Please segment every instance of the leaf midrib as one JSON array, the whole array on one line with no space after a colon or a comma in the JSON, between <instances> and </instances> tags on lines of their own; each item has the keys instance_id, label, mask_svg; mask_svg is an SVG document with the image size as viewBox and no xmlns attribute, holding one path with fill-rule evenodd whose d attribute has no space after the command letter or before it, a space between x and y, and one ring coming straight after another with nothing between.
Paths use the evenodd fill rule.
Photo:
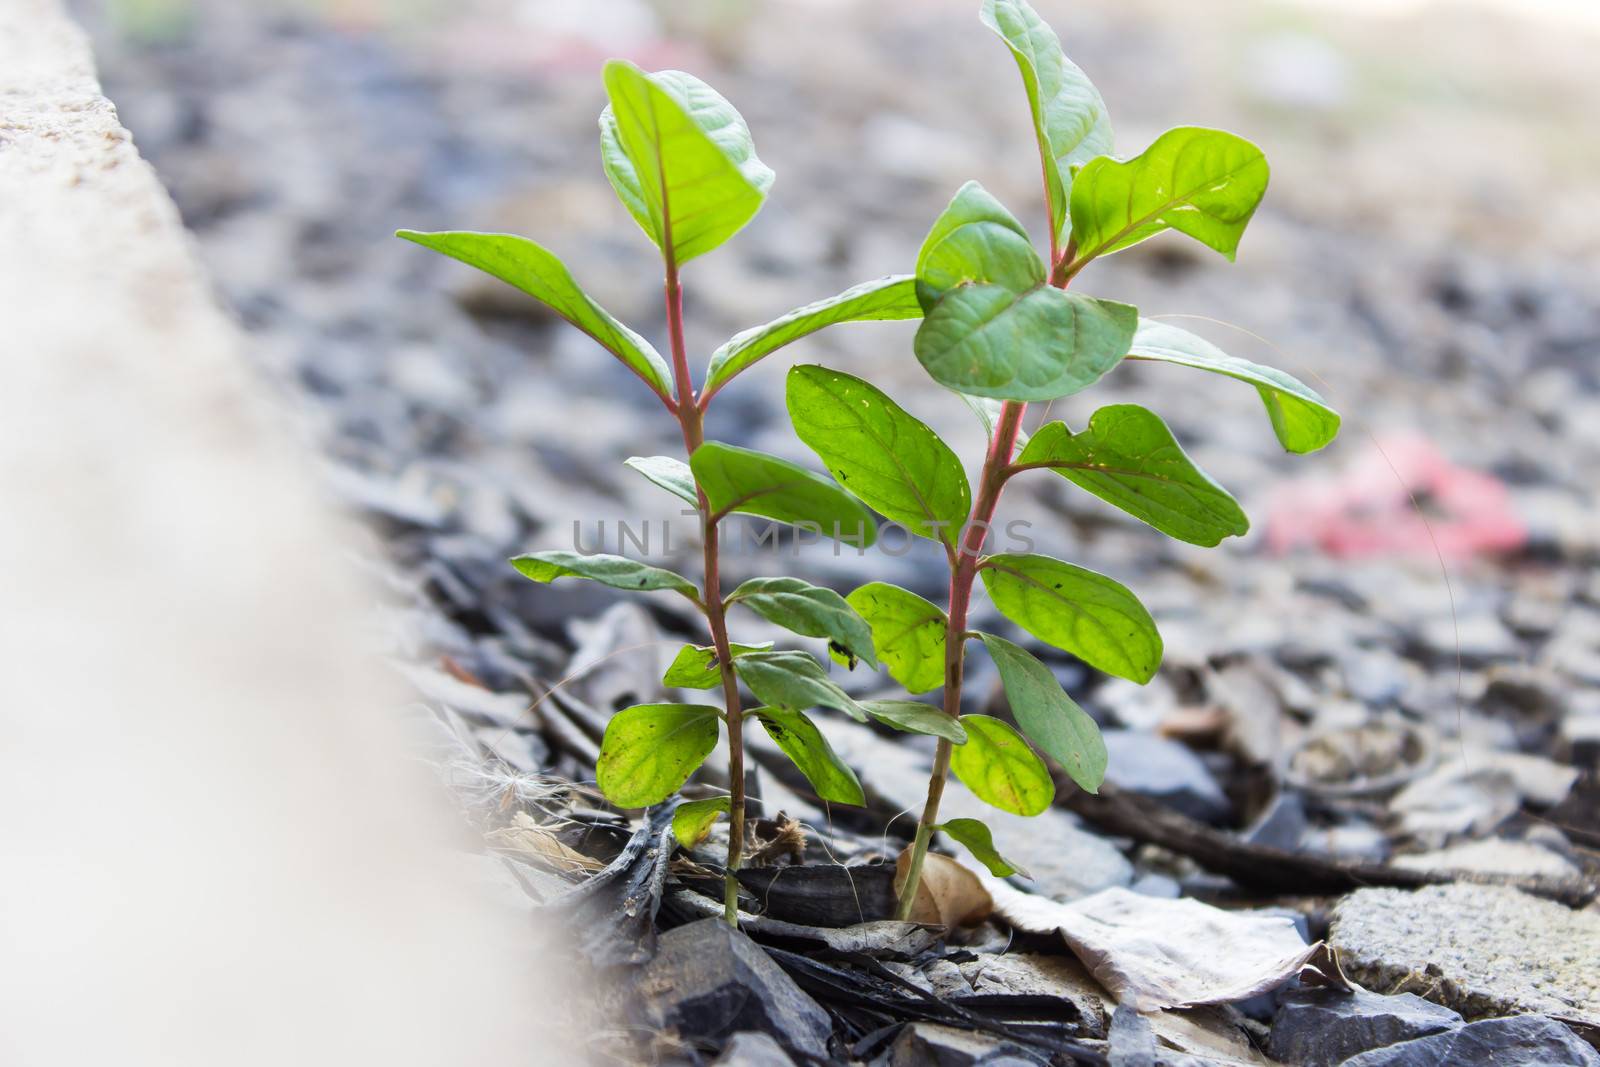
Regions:
<instances>
[{"instance_id":1,"label":"leaf midrib","mask_svg":"<svg viewBox=\"0 0 1600 1067\"><path fill-rule=\"evenodd\" d=\"M1091 623L1113 647L1120 651L1122 644L1113 633L1109 624L1093 615L1083 603L1069 598L1059 591L1046 585L1027 573L1005 564L994 562L990 559L984 562L979 568L1007 574L1040 591L1047 597L1059 602L1080 619ZM1138 624L1142 630L1151 621L1126 612L1109 604L1101 604L1105 608ZM1132 670L1136 665L1126 652L1122 652L1121 657L1127 667ZM1073 576L1081 580L1081 576Z\"/></svg>"},{"instance_id":2,"label":"leaf midrib","mask_svg":"<svg viewBox=\"0 0 1600 1067\"><path fill-rule=\"evenodd\" d=\"M1087 263L1103 253L1107 248L1152 222L1158 221L1160 216L1176 205L1185 203L1211 185L1219 183L1215 180L1196 187L1163 203L1158 209L1134 221L1089 251L1081 252L1067 268L1066 273L1070 278ZM1258 150L1257 155L1243 164L1225 173L1220 181L1225 182L1230 181L1246 168L1263 158ZM1129 180L1129 211L1136 186L1136 182ZM1195 205L1197 210L1213 218L1217 216ZM1179 156L1189 149L1190 145L1180 150ZM1124 162L1117 166L1126 166Z\"/></svg>"}]
</instances>

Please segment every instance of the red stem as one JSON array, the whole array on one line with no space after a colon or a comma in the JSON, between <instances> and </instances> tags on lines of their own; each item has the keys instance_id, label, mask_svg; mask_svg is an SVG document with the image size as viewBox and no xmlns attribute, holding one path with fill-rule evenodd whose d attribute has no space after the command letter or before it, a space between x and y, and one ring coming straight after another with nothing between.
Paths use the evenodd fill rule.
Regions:
<instances>
[{"instance_id":1,"label":"red stem","mask_svg":"<svg viewBox=\"0 0 1600 1067\"><path fill-rule=\"evenodd\" d=\"M979 557L1005 482L1015 470L1010 464L1026 403L1007 400L1004 404L987 452L972 517L963 532L959 550L953 551L948 606L943 711L953 718L959 718L963 683L967 615ZM948 776L952 745L947 739L938 740L926 801L915 835L905 881L899 891L897 917L903 920L910 918L925 857ZM1052 191L1045 177L1046 218L1050 226L1050 283L1065 290L1071 279L1063 272L1076 253L1076 242L1070 237L1065 249L1059 249L1053 218ZM1041 141L1041 154L1048 149Z\"/></svg>"},{"instance_id":2,"label":"red stem","mask_svg":"<svg viewBox=\"0 0 1600 1067\"><path fill-rule=\"evenodd\" d=\"M970 519L961 533L950 578L943 709L951 718L959 718L964 674L964 656L967 613L978 562L1004 486L1026 404L1019 401L1005 401L991 439L980 478L979 493ZM900 892L897 917L903 920L910 918L933 826L937 823L939 808L948 774L952 745L948 739L939 739L925 805L917 827L905 880Z\"/></svg>"},{"instance_id":3,"label":"red stem","mask_svg":"<svg viewBox=\"0 0 1600 1067\"><path fill-rule=\"evenodd\" d=\"M729 844L725 878L725 920L737 927L737 880L734 874L742 860L745 810L742 708L726 625L725 607L721 593L718 525L705 494L696 487L702 530L703 556L703 596L707 620L720 670L729 736L728 772L730 793ZM691 456L704 441L703 407L696 403L688 363L683 327L682 292L676 261L669 253L666 264L665 296L669 335L677 392L676 413L681 428L686 452Z\"/></svg>"}]
</instances>

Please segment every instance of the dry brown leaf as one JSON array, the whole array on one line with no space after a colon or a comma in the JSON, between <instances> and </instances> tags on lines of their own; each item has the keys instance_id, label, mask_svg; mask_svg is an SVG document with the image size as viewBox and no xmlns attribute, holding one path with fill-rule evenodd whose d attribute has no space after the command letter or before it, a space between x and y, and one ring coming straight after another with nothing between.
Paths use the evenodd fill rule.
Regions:
<instances>
[{"instance_id":1,"label":"dry brown leaf","mask_svg":"<svg viewBox=\"0 0 1600 1067\"><path fill-rule=\"evenodd\" d=\"M993 909L993 900L974 872L953 859L930 851L925 858L910 921L951 927L977 924L989 916ZM903 890L911 849L907 848L897 858L894 886L897 894Z\"/></svg>"},{"instance_id":2,"label":"dry brown leaf","mask_svg":"<svg viewBox=\"0 0 1600 1067\"><path fill-rule=\"evenodd\" d=\"M766 866L781 858L798 864L803 859L806 842L803 826L796 820L781 813L773 820L758 820L754 826L755 848L745 857L747 866Z\"/></svg>"},{"instance_id":3,"label":"dry brown leaf","mask_svg":"<svg viewBox=\"0 0 1600 1067\"><path fill-rule=\"evenodd\" d=\"M1085 966L1121 1002L1128 1002L1141 1011L1232 1002L1269 990L1297 975L1318 946L1306 944L1288 917L1224 911L1192 899L1160 899L1115 887L1065 905L1020 891L994 878L983 878L999 915L1017 928L1038 932L1058 930Z\"/></svg>"},{"instance_id":4,"label":"dry brown leaf","mask_svg":"<svg viewBox=\"0 0 1600 1067\"><path fill-rule=\"evenodd\" d=\"M487 837L492 846L502 851L512 853L554 870L565 873L594 873L604 866L600 861L570 848L563 843L547 828L538 823L524 811L515 815L512 825L490 832Z\"/></svg>"}]
</instances>

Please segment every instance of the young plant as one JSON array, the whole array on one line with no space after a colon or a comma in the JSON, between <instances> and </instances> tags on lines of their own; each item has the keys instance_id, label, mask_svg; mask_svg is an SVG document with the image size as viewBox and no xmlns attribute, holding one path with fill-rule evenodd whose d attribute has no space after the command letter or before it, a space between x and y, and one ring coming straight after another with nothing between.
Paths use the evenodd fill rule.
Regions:
<instances>
[{"instance_id":1,"label":"young plant","mask_svg":"<svg viewBox=\"0 0 1600 1067\"><path fill-rule=\"evenodd\" d=\"M1078 394L1126 359L1172 363L1230 376L1257 388L1280 443L1290 452L1313 452L1334 439L1340 418L1316 393L1285 373L1227 355L1194 334L1139 317L1135 307L1067 290L1089 263L1171 229L1186 234L1230 259L1267 186L1268 166L1260 149L1231 133L1195 127L1171 129L1131 160L1113 158L1111 124L1099 92L1062 51L1057 37L1024 0L984 0L980 20L1009 46L1022 76L1042 165L1049 254L1042 259L1024 227L976 182L963 187L935 222L918 255L914 286L925 315L914 340L915 355L934 381L960 394L981 417L990 437L974 494L956 454L929 429L866 381L821 367L795 367L788 379L788 406L795 429L839 481L880 513L944 547L950 567L946 607L881 581L862 586L846 599L872 627L876 651L892 676L914 694L943 687L943 717L927 797L905 867L898 914L910 915L930 837L940 830L964 845L998 877L1016 873L977 819L937 820L949 771L986 802L1014 814L1036 816L1054 800L1053 777L1028 742L1059 763L1074 783L1093 793L1103 781L1108 756L1096 725L1034 655L1000 636L966 628L973 586L980 576L997 610L1030 634L1104 672L1144 684L1162 660L1162 640L1150 614L1127 588L1107 576L1044 555L983 552L1005 485L1023 471L1049 470L1174 538L1206 547L1248 531L1248 520L1235 500L1191 461L1159 416L1133 403L1102 407L1076 432L1061 421L1047 422L1028 439L1021 429L1027 404ZM1019 732L994 717L961 714L965 646L979 639L997 667Z\"/></svg>"},{"instance_id":2,"label":"young plant","mask_svg":"<svg viewBox=\"0 0 1600 1067\"><path fill-rule=\"evenodd\" d=\"M650 343L587 296L554 253L526 238L504 234L399 231L399 236L476 267L535 297L596 341L641 380L678 424L688 462L666 456L634 457L626 462L648 480L692 505L699 520L704 561L701 584L670 571L620 556L551 551L518 556L510 563L537 583L575 576L623 589L676 591L703 613L711 644L682 648L662 681L669 687L722 689L722 706L659 702L626 708L612 717L603 736L597 768L598 785L612 802L631 809L660 803L673 795L716 746L720 722L727 724L729 796L680 804L673 829L685 844L701 839L720 814L730 818L725 894L725 917L735 924L745 816L743 726L747 714L756 718L826 801L863 804L862 788L804 712L818 706L832 707L863 721L873 712L845 694L811 655L730 642L726 614L737 603L802 636L825 638L838 653L876 666L871 630L839 594L792 578L753 578L724 597L719 577L719 523L735 511L802 526L850 542L870 545L877 531L869 513L830 479L771 455L706 440L705 421L712 398L742 371L779 348L833 323L919 317L923 312L911 276L886 277L862 284L738 334L715 351L698 391L689 371L682 304L682 269L689 261L720 246L749 222L763 204L775 176L757 157L746 123L728 101L692 75L674 71L649 72L615 59L603 68L609 104L600 115L601 164L619 199L662 253L670 365ZM739 697L741 679L762 705L746 712Z\"/></svg>"}]
</instances>

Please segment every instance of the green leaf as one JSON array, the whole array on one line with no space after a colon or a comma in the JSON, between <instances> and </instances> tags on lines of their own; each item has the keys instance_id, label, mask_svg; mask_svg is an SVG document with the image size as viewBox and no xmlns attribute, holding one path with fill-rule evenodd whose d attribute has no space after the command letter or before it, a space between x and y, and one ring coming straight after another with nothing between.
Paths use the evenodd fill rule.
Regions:
<instances>
[{"instance_id":1,"label":"green leaf","mask_svg":"<svg viewBox=\"0 0 1600 1067\"><path fill-rule=\"evenodd\" d=\"M1111 151L1114 137L1104 101L1083 71L1066 58L1056 35L1024 0L985 0L980 15L982 22L1001 37L1010 49L1020 70L1029 101L1050 203L1052 231L1060 235L1067 209L1072 167Z\"/></svg>"},{"instance_id":2,"label":"green leaf","mask_svg":"<svg viewBox=\"0 0 1600 1067\"><path fill-rule=\"evenodd\" d=\"M916 291L925 312L947 291L967 283L982 282L999 285L1016 294L1046 283L1047 269L1023 227L1004 206L975 181L964 184L933 225L920 250L916 267Z\"/></svg>"},{"instance_id":3,"label":"green leaf","mask_svg":"<svg viewBox=\"0 0 1600 1067\"><path fill-rule=\"evenodd\" d=\"M870 626L875 649L891 676L911 693L926 692L940 687L944 680L945 645L949 622L944 611L924 598L902 588L884 582L872 582L858 588L848 595L847 602Z\"/></svg>"},{"instance_id":4,"label":"green leaf","mask_svg":"<svg viewBox=\"0 0 1600 1067\"><path fill-rule=\"evenodd\" d=\"M873 718L900 731L942 737L958 745L966 743L966 731L957 718L945 714L943 710L918 701L887 699L860 702L860 706Z\"/></svg>"},{"instance_id":5,"label":"green leaf","mask_svg":"<svg viewBox=\"0 0 1600 1067\"><path fill-rule=\"evenodd\" d=\"M635 456L627 459L625 463L656 485L694 506L699 506L692 472L687 464L675 458L666 456L640 457Z\"/></svg>"},{"instance_id":6,"label":"green leaf","mask_svg":"<svg viewBox=\"0 0 1600 1067\"><path fill-rule=\"evenodd\" d=\"M685 645L678 653L661 680L664 686L675 688L713 689L721 683L721 674L715 646ZM754 645L730 643L730 652L736 658L746 653L769 650L772 646L771 641Z\"/></svg>"},{"instance_id":7,"label":"green leaf","mask_svg":"<svg viewBox=\"0 0 1600 1067\"><path fill-rule=\"evenodd\" d=\"M1144 153L1124 163L1102 156L1085 165L1072 184L1070 209L1075 258L1065 271L1069 278L1091 259L1131 246L1172 227L1233 260L1241 235L1265 192L1270 171L1262 151L1251 143L1226 131L1181 126L1163 133Z\"/></svg>"},{"instance_id":8,"label":"green leaf","mask_svg":"<svg viewBox=\"0 0 1600 1067\"><path fill-rule=\"evenodd\" d=\"M681 802L674 813L671 826L674 836L682 846L687 848L696 845L707 836L718 815L728 813L732 802L727 795L705 799Z\"/></svg>"},{"instance_id":9,"label":"green leaf","mask_svg":"<svg viewBox=\"0 0 1600 1067\"><path fill-rule=\"evenodd\" d=\"M779 348L830 325L854 321L897 320L919 318L924 310L917 300L915 280L904 274L877 279L856 285L834 296L799 307L768 323L738 333L713 353L702 394L708 397L742 371Z\"/></svg>"},{"instance_id":10,"label":"green leaf","mask_svg":"<svg viewBox=\"0 0 1600 1067\"><path fill-rule=\"evenodd\" d=\"M604 733L597 765L598 786L606 797L621 808L641 808L656 804L673 794L714 749L718 738L719 709L705 705L661 703L628 707L612 717Z\"/></svg>"},{"instance_id":11,"label":"green leaf","mask_svg":"<svg viewBox=\"0 0 1600 1067\"><path fill-rule=\"evenodd\" d=\"M956 391L978 396L1025 401L1050 400L1075 393L1099 379L1127 354L1139 318L1134 307L1044 285L1018 294L1000 285L979 282L953 289L940 298L919 327L914 340L915 355L934 380Z\"/></svg>"},{"instance_id":12,"label":"green leaf","mask_svg":"<svg viewBox=\"0 0 1600 1067\"><path fill-rule=\"evenodd\" d=\"M733 105L699 79L679 71L646 72L628 61L610 60L602 74L610 103L600 117L602 165L619 198L670 261L680 264L717 247L743 227L759 210L773 181L774 173L756 157L748 127Z\"/></svg>"},{"instance_id":13,"label":"green leaf","mask_svg":"<svg viewBox=\"0 0 1600 1067\"><path fill-rule=\"evenodd\" d=\"M816 725L803 713L789 708L774 706L755 709L750 713L758 717L767 733L801 771L812 785L818 797L826 801L857 806L865 805L865 797L856 775L838 756Z\"/></svg>"},{"instance_id":14,"label":"green leaf","mask_svg":"<svg viewBox=\"0 0 1600 1067\"><path fill-rule=\"evenodd\" d=\"M1314 452L1331 442L1339 432L1341 417L1320 395L1287 373L1230 355L1193 333L1156 321L1141 318L1127 358L1173 363L1228 376L1255 386L1265 406L1277 439L1288 452L1299 453Z\"/></svg>"},{"instance_id":15,"label":"green leaf","mask_svg":"<svg viewBox=\"0 0 1600 1067\"><path fill-rule=\"evenodd\" d=\"M698 590L689 580L673 572L619 556L606 554L585 554L568 551L546 551L516 556L509 561L520 573L536 582L547 583L563 577L582 577L616 588L642 591L673 589L699 604Z\"/></svg>"},{"instance_id":16,"label":"green leaf","mask_svg":"<svg viewBox=\"0 0 1600 1067\"><path fill-rule=\"evenodd\" d=\"M1045 765L1017 732L1001 720L989 716L972 714L962 716L960 720L967 732L967 742L952 749L951 768L961 782L982 800L1002 810L1025 816L1037 815L1049 806L1054 796L1054 784Z\"/></svg>"},{"instance_id":17,"label":"green leaf","mask_svg":"<svg viewBox=\"0 0 1600 1067\"><path fill-rule=\"evenodd\" d=\"M673 392L672 375L665 360L646 340L616 319L581 290L559 258L533 241L514 235L453 231L426 233L400 229L395 235L461 261L506 282L546 304L559 315L601 344L665 399Z\"/></svg>"},{"instance_id":18,"label":"green leaf","mask_svg":"<svg viewBox=\"0 0 1600 1067\"><path fill-rule=\"evenodd\" d=\"M806 653L785 651L781 652L756 652L736 657L734 663L736 672L757 699L764 704L798 710L818 706L829 707L843 712L860 722L866 722L867 717L860 705L829 678L821 665Z\"/></svg>"},{"instance_id":19,"label":"green leaf","mask_svg":"<svg viewBox=\"0 0 1600 1067\"><path fill-rule=\"evenodd\" d=\"M1079 786L1092 793L1097 792L1105 774L1107 752L1098 728L1092 718L1067 695L1048 668L1024 649L997 636L985 633L980 635L998 669L1012 713L1024 733L1048 755L1056 759Z\"/></svg>"},{"instance_id":20,"label":"green leaf","mask_svg":"<svg viewBox=\"0 0 1600 1067\"><path fill-rule=\"evenodd\" d=\"M971 489L959 458L930 428L905 411L881 391L859 378L813 364L792 367L787 380L787 407L797 436L816 452L835 479L863 502L917 535L952 543L971 512Z\"/></svg>"},{"instance_id":21,"label":"green leaf","mask_svg":"<svg viewBox=\"0 0 1600 1067\"><path fill-rule=\"evenodd\" d=\"M1024 869L1003 857L995 847L990 829L980 820L969 818L950 819L934 827L964 846L996 877L1007 877L1018 874L1031 878Z\"/></svg>"},{"instance_id":22,"label":"green leaf","mask_svg":"<svg viewBox=\"0 0 1600 1067\"><path fill-rule=\"evenodd\" d=\"M1152 616L1127 588L1107 576L1043 555L997 554L980 561L980 574L997 610L1041 641L1069 652L1099 670L1143 684L1153 676L1162 658L1162 641Z\"/></svg>"},{"instance_id":23,"label":"green leaf","mask_svg":"<svg viewBox=\"0 0 1600 1067\"><path fill-rule=\"evenodd\" d=\"M780 626L803 636L825 638L874 669L878 666L874 653L872 631L866 622L842 596L833 590L812 585L795 577L753 578L739 585L726 599L727 604L740 603Z\"/></svg>"},{"instance_id":24,"label":"green leaf","mask_svg":"<svg viewBox=\"0 0 1600 1067\"><path fill-rule=\"evenodd\" d=\"M705 493L716 519L737 511L796 525L811 524L824 535L860 547L870 546L876 539L876 524L862 505L828 478L789 462L761 452L715 442L705 442L693 453L689 462L698 485Z\"/></svg>"},{"instance_id":25,"label":"green leaf","mask_svg":"<svg viewBox=\"0 0 1600 1067\"><path fill-rule=\"evenodd\" d=\"M1016 468L1047 467L1093 494L1174 538L1198 545L1214 546L1226 537L1243 535L1249 528L1248 518L1235 500L1191 461L1159 416L1137 405L1111 405L1094 412L1086 429L1075 435L1060 421L1042 425L1016 459Z\"/></svg>"}]
</instances>

